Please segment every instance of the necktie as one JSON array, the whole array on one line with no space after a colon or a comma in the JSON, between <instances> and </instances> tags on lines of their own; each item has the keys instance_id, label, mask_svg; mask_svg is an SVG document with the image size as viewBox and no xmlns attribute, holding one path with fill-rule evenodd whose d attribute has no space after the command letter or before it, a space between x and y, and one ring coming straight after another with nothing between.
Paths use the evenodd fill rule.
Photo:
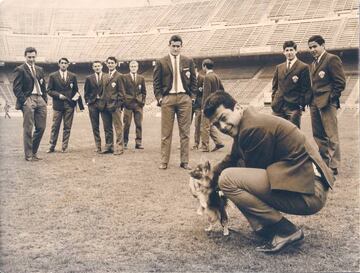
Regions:
<instances>
[{"instance_id":1,"label":"necktie","mask_svg":"<svg viewBox=\"0 0 360 273\"><path fill-rule=\"evenodd\" d=\"M177 60L177 56L174 56L174 67L175 65L174 70L174 89L177 94L178 91L178 69Z\"/></svg>"},{"instance_id":2,"label":"necktie","mask_svg":"<svg viewBox=\"0 0 360 273\"><path fill-rule=\"evenodd\" d=\"M290 67L291 61L288 61L287 64L287 71L291 70L290 69Z\"/></svg>"},{"instance_id":3,"label":"necktie","mask_svg":"<svg viewBox=\"0 0 360 273\"><path fill-rule=\"evenodd\" d=\"M136 73L132 73L132 78L134 83L136 83Z\"/></svg>"},{"instance_id":4,"label":"necktie","mask_svg":"<svg viewBox=\"0 0 360 273\"><path fill-rule=\"evenodd\" d=\"M33 66L31 64L30 68L31 66L31 70L34 81L34 86L35 84L36 91L38 95L41 95L41 89L39 83L37 79L35 70Z\"/></svg>"},{"instance_id":5,"label":"necktie","mask_svg":"<svg viewBox=\"0 0 360 273\"><path fill-rule=\"evenodd\" d=\"M96 73L96 78L97 84L99 84L100 78L100 74L98 73Z\"/></svg>"}]
</instances>

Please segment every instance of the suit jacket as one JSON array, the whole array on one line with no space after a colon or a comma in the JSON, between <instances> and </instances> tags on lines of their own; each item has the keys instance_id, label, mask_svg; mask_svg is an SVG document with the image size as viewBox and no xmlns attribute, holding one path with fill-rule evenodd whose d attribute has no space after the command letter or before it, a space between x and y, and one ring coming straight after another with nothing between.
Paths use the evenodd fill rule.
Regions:
<instances>
[{"instance_id":1,"label":"suit jacket","mask_svg":"<svg viewBox=\"0 0 360 273\"><path fill-rule=\"evenodd\" d=\"M204 78L203 96L202 99L202 108L203 108L205 101L209 96L211 94L219 90L224 90L223 84L218 76L215 72L209 72L208 74L207 72Z\"/></svg>"},{"instance_id":2,"label":"suit jacket","mask_svg":"<svg viewBox=\"0 0 360 273\"><path fill-rule=\"evenodd\" d=\"M276 66L276 69L273 77L272 86L272 103L271 105L274 112L280 112L283 106L286 105L294 109L299 109L299 106L305 107L305 94L311 91L311 86L310 73L309 66L301 61L297 59L288 72L286 67L287 63L285 62Z\"/></svg>"},{"instance_id":3,"label":"suit jacket","mask_svg":"<svg viewBox=\"0 0 360 273\"><path fill-rule=\"evenodd\" d=\"M146 95L146 90L145 79L142 75L136 74L136 81L134 82L130 73L127 74L123 75L123 79L125 92L125 104L129 104L134 101L136 101L141 107L145 105Z\"/></svg>"},{"instance_id":4,"label":"suit jacket","mask_svg":"<svg viewBox=\"0 0 360 273\"><path fill-rule=\"evenodd\" d=\"M338 56L325 52L321 58L319 64L314 61L311 66L312 86L314 97L313 103L320 109L325 107L331 103L336 103L338 108L340 107L340 103L339 98L341 96L341 92L345 89L346 83L345 76L341 60Z\"/></svg>"},{"instance_id":5,"label":"suit jacket","mask_svg":"<svg viewBox=\"0 0 360 273\"><path fill-rule=\"evenodd\" d=\"M154 94L158 102L163 96L167 96L172 88L173 80L173 70L171 60L169 55L168 55L156 61L153 74L153 80ZM182 55L181 54L180 59L179 67L180 71L181 81L184 89L188 95L195 99L197 83L196 75L193 60Z\"/></svg>"},{"instance_id":6,"label":"suit jacket","mask_svg":"<svg viewBox=\"0 0 360 273\"><path fill-rule=\"evenodd\" d=\"M193 110L200 109L201 109L202 100L203 94L203 90L204 76L200 74L198 74L197 79L197 86L195 102L193 104Z\"/></svg>"},{"instance_id":7,"label":"suit jacket","mask_svg":"<svg viewBox=\"0 0 360 273\"><path fill-rule=\"evenodd\" d=\"M92 105L97 106L97 101L99 100L102 95L103 91L103 86L104 76L107 74L102 73L102 77L99 81L99 83L97 83L96 77L95 73L86 77L84 88L84 97L85 101L88 105Z\"/></svg>"},{"instance_id":8,"label":"suit jacket","mask_svg":"<svg viewBox=\"0 0 360 273\"><path fill-rule=\"evenodd\" d=\"M106 109L111 112L113 112L117 110L118 109L122 109L125 99L125 94L123 80L123 75L121 74L117 71L116 70L111 78L108 74L104 75L103 82L104 86L102 95L100 99L100 110L102 110L102 108Z\"/></svg>"},{"instance_id":9,"label":"suit jacket","mask_svg":"<svg viewBox=\"0 0 360 273\"><path fill-rule=\"evenodd\" d=\"M233 146L230 154L214 168L214 175L218 176L224 168L242 166L250 168L256 168L265 169L271 186L271 190L282 190L310 194L314 194L314 172L312 162L316 165L323 178L322 181L327 187L332 187L334 180L331 170L326 165L319 153L317 148L308 141L305 136L297 127L287 120L271 115L258 113L254 108L250 107L244 111L244 113L239 125L239 133L233 140Z\"/></svg>"},{"instance_id":10,"label":"suit jacket","mask_svg":"<svg viewBox=\"0 0 360 273\"><path fill-rule=\"evenodd\" d=\"M33 90L34 86L34 79L30 69L26 63L25 63L15 68L14 73L13 92L17 99L15 109L20 110L28 97L30 96ZM45 81L43 69L35 64L36 79L38 80L44 101L47 102L46 82Z\"/></svg>"},{"instance_id":11,"label":"suit jacket","mask_svg":"<svg viewBox=\"0 0 360 273\"><path fill-rule=\"evenodd\" d=\"M49 94L53 99L53 109L57 111L64 111L64 103L67 103L73 107L77 106L76 105L76 101L73 101L72 99L78 91L78 87L76 75L68 70L67 72L67 76L64 82L63 78L62 80L59 70L50 74L49 79L48 87L47 89ZM62 100L59 98L60 94L64 95L68 100Z\"/></svg>"}]
</instances>

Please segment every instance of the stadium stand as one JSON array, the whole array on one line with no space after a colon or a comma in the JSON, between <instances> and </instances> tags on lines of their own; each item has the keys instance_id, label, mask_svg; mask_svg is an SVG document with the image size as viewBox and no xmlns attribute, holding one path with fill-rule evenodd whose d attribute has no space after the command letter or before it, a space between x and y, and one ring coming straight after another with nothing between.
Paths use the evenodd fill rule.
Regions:
<instances>
[{"instance_id":1,"label":"stadium stand","mask_svg":"<svg viewBox=\"0 0 360 273\"><path fill-rule=\"evenodd\" d=\"M184 40L183 54L193 57L199 66L204 58L210 57L216 60L216 71L224 81L225 88L245 104L251 104L264 92L269 92L275 65L283 61L282 45L285 40L297 41L298 49L307 63L312 61L308 53L307 40L311 35L320 34L326 39L326 48L340 55L347 52L358 58L358 54L354 53L359 48L359 8L356 0L248 0L188 0L170 1L166 4L131 7L123 7L117 0L108 0L106 7L100 1L92 6L87 5L87 1L80 0L74 9L72 0L32 0L32 6L25 10L17 7L23 7L23 0L3 0L0 4L0 62L5 68L0 67L0 76L1 97L14 101L11 84L11 73L14 66L23 60L24 47L33 46L39 50L38 60L48 73L57 69L56 63L60 57L68 57L79 77L79 85L83 85L86 75L91 71L89 63L94 60L104 60L109 56L116 56L121 63L120 72L127 73L127 61L134 59L141 61L142 71L145 76L149 93L152 94L152 65L154 60L168 53L168 39L173 34L180 34ZM343 103L349 98L359 84L357 61L353 62L351 57L344 61L348 85L341 98ZM147 100L147 105L154 105L154 96L150 95ZM86 64L81 69L79 64Z\"/></svg>"}]
</instances>

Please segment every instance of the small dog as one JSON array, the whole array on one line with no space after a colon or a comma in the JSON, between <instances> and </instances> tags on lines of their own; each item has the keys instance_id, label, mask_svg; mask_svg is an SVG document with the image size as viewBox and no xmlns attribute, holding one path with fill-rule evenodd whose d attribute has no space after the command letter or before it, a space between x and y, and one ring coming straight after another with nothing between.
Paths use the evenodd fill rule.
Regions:
<instances>
[{"instance_id":1,"label":"small dog","mask_svg":"<svg viewBox=\"0 0 360 273\"><path fill-rule=\"evenodd\" d=\"M212 181L211 167L209 161L204 164L199 164L195 169L190 172L190 179L189 184L190 190L194 197L199 200L200 205L197 212L200 216L204 214L208 216L209 226L205 231L211 231L215 223L219 221L223 227L223 233L225 236L229 235L228 222L228 215L226 209L228 202L227 198L224 195L218 188L217 183Z\"/></svg>"}]
</instances>

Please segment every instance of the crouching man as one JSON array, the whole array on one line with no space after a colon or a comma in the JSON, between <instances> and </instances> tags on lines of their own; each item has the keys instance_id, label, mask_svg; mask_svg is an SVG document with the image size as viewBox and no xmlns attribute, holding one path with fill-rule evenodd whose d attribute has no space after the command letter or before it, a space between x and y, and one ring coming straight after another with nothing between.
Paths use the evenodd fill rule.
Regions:
<instances>
[{"instance_id":1,"label":"crouching man","mask_svg":"<svg viewBox=\"0 0 360 273\"><path fill-rule=\"evenodd\" d=\"M259 113L251 107L244 109L227 92L216 92L207 99L204 106L204 114L221 132L234 138L231 153L213 168L213 179L218 180L219 187L228 198L233 201L249 222L252 228L258 235L269 239L269 243L256 249L259 251L271 253L279 250L304 238L303 231L283 216L280 212L298 215L308 215L315 214L323 208L327 197L328 189L332 187L334 179L331 171L322 159L317 149L311 144L297 127L287 120L270 115Z\"/></svg>"}]
</instances>

